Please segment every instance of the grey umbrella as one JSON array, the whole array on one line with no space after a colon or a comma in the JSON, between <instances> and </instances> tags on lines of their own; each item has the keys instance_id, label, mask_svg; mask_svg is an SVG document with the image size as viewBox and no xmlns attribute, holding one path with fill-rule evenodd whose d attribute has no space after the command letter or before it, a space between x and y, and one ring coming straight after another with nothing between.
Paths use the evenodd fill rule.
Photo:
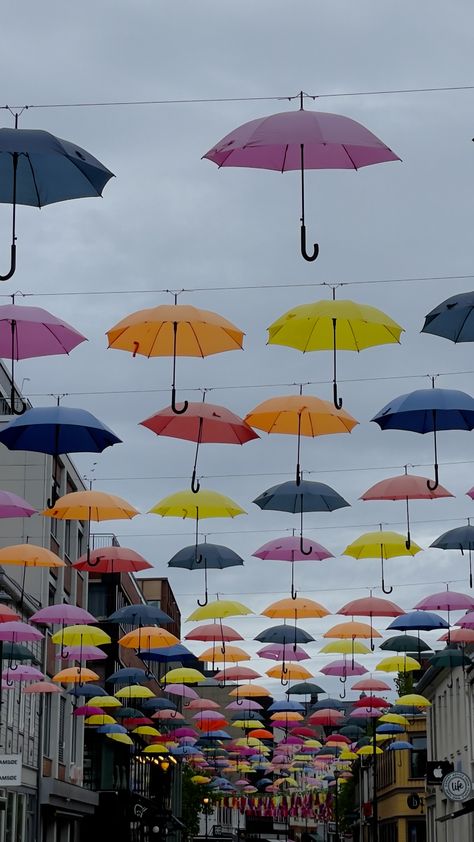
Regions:
<instances>
[{"instance_id":1,"label":"grey umbrella","mask_svg":"<svg viewBox=\"0 0 474 842\"><path fill-rule=\"evenodd\" d=\"M473 584L472 569L472 550L474 550L474 527L470 523L469 518L467 525L452 529L444 533L433 542L429 547L447 550L458 550L463 554L466 549L469 555L469 579L471 589Z\"/></svg>"},{"instance_id":2,"label":"grey umbrella","mask_svg":"<svg viewBox=\"0 0 474 842\"><path fill-rule=\"evenodd\" d=\"M204 542L189 546L182 549L175 554L168 563L168 567L192 570L204 570L205 584L205 594L204 601L197 600L199 606L205 606L208 602L208 590L207 573L208 569L224 569L245 564L243 559L230 548L220 545Z\"/></svg>"},{"instance_id":3,"label":"grey umbrella","mask_svg":"<svg viewBox=\"0 0 474 842\"><path fill-rule=\"evenodd\" d=\"M0 276L0 280L7 280L14 274L16 267L16 208L18 204L38 207L75 198L101 196L104 187L113 174L91 154L75 144L57 137L43 130L17 129L18 115L15 115L15 129L0 128L0 203L12 204L12 232L10 269L6 275Z\"/></svg>"},{"instance_id":4,"label":"grey umbrella","mask_svg":"<svg viewBox=\"0 0 474 842\"><path fill-rule=\"evenodd\" d=\"M448 339L456 343L474 341L474 291L457 294L445 300L426 315L424 325L421 332L432 334Z\"/></svg>"}]
</instances>

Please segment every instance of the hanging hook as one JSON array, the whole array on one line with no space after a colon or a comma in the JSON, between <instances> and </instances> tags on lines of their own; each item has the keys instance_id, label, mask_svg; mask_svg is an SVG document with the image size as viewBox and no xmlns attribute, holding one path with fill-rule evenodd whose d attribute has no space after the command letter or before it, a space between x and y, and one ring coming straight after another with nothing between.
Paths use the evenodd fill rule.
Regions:
<instances>
[{"instance_id":1,"label":"hanging hook","mask_svg":"<svg viewBox=\"0 0 474 842\"><path fill-rule=\"evenodd\" d=\"M387 589L385 586L384 580L382 580L382 589L383 593L387 594L387 595L392 593L393 591L393 587L391 586Z\"/></svg>"},{"instance_id":2,"label":"hanging hook","mask_svg":"<svg viewBox=\"0 0 474 842\"><path fill-rule=\"evenodd\" d=\"M300 144L301 186L301 239L300 243L301 245L301 253L304 259L310 262L314 262L317 258L319 254L319 245L314 242L313 249L313 253L309 254L307 250L306 237L305 212L305 196L304 173L304 144Z\"/></svg>"},{"instance_id":3,"label":"hanging hook","mask_svg":"<svg viewBox=\"0 0 474 842\"><path fill-rule=\"evenodd\" d=\"M198 606L203 607L208 604L208 592L206 588L204 601L200 601L198 598L197 602Z\"/></svg>"},{"instance_id":4,"label":"hanging hook","mask_svg":"<svg viewBox=\"0 0 474 842\"><path fill-rule=\"evenodd\" d=\"M291 589L291 598L292 600L296 600L297 598L297 591L294 587L294 585L292 582Z\"/></svg>"},{"instance_id":5,"label":"hanging hook","mask_svg":"<svg viewBox=\"0 0 474 842\"><path fill-rule=\"evenodd\" d=\"M283 686L284 687L289 685L289 680L283 678L283 675L282 675L280 680L281 686Z\"/></svg>"},{"instance_id":6,"label":"hanging hook","mask_svg":"<svg viewBox=\"0 0 474 842\"><path fill-rule=\"evenodd\" d=\"M434 491L438 488L439 484L439 468L437 463L435 463L434 467L434 471L435 477L434 482L428 479L427 482L427 486L430 491Z\"/></svg>"},{"instance_id":7,"label":"hanging hook","mask_svg":"<svg viewBox=\"0 0 474 842\"><path fill-rule=\"evenodd\" d=\"M343 404L342 398L338 398L338 386L336 382L333 382L333 402L336 409L341 409Z\"/></svg>"},{"instance_id":8,"label":"hanging hook","mask_svg":"<svg viewBox=\"0 0 474 842\"><path fill-rule=\"evenodd\" d=\"M347 675L343 675L345 676L340 676L339 679L342 684L345 684L347 681Z\"/></svg>"}]
</instances>

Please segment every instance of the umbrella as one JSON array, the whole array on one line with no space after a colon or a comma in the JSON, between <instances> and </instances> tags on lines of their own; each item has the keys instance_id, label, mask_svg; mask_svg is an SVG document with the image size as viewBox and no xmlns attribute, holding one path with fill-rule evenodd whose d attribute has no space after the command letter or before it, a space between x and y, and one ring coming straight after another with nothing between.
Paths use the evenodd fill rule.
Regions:
<instances>
[{"instance_id":1,"label":"umbrella","mask_svg":"<svg viewBox=\"0 0 474 842\"><path fill-rule=\"evenodd\" d=\"M240 696L240 704L243 704L243 699L265 697L270 696L270 693L268 689L262 686L258 685L245 684L230 691L229 697Z\"/></svg>"},{"instance_id":2,"label":"umbrella","mask_svg":"<svg viewBox=\"0 0 474 842\"><path fill-rule=\"evenodd\" d=\"M2 680L6 680L10 687L14 680L15 681L39 681L44 679L44 674L35 667L27 665L21 665L14 668L10 668L4 669L1 673Z\"/></svg>"},{"instance_id":3,"label":"umbrella","mask_svg":"<svg viewBox=\"0 0 474 842\"><path fill-rule=\"evenodd\" d=\"M30 661L34 664L39 665L40 661L36 657L32 651L27 647L17 643L3 642L1 649L1 660L26 662L24 661ZM2 610L6 607L2 606Z\"/></svg>"},{"instance_id":4,"label":"umbrella","mask_svg":"<svg viewBox=\"0 0 474 842\"><path fill-rule=\"evenodd\" d=\"M296 484L300 486L301 480L300 455L301 443L301 436L315 437L328 434L349 433L358 423L351 415L334 407L332 403L313 396L303 396L301 385L299 396L290 395L272 398L265 401L257 406L246 415L245 420L251 426L270 433L297 435Z\"/></svg>"},{"instance_id":5,"label":"umbrella","mask_svg":"<svg viewBox=\"0 0 474 842\"><path fill-rule=\"evenodd\" d=\"M443 634L438 640L445 642L448 641L448 634L449 636L449 641L453 644L457 643L466 644L470 644L474 643L474 629L466 628L460 628L458 629L450 629L448 633ZM474 613L472 616L474 617Z\"/></svg>"},{"instance_id":6,"label":"umbrella","mask_svg":"<svg viewBox=\"0 0 474 842\"><path fill-rule=\"evenodd\" d=\"M153 648L146 651L142 649L140 651L140 657L142 661L149 662L167 663L170 662L179 662L183 665L188 662L195 661L195 655L183 645L179 643L178 644L166 647Z\"/></svg>"},{"instance_id":7,"label":"umbrella","mask_svg":"<svg viewBox=\"0 0 474 842\"><path fill-rule=\"evenodd\" d=\"M418 499L436 499L454 496L449 491L439 484L435 490L430 488L428 478L414 475L409 475L405 466L405 473L399 476L391 477L377 483L368 489L359 499L366 500L405 500L406 506L407 536L406 546L409 550L411 543L410 526L409 500Z\"/></svg>"},{"instance_id":8,"label":"umbrella","mask_svg":"<svg viewBox=\"0 0 474 842\"><path fill-rule=\"evenodd\" d=\"M135 684L141 681L147 681L147 675L144 669L137 668L121 668L108 677L106 678L106 682L115 683L131 683Z\"/></svg>"},{"instance_id":9,"label":"umbrella","mask_svg":"<svg viewBox=\"0 0 474 842\"><path fill-rule=\"evenodd\" d=\"M106 698L107 694L103 687L97 686L89 687L85 686L79 686L67 691L69 695L76 697L82 696L85 698L91 699L99 697L99 696ZM99 702L96 706L100 706Z\"/></svg>"},{"instance_id":10,"label":"umbrella","mask_svg":"<svg viewBox=\"0 0 474 842\"><path fill-rule=\"evenodd\" d=\"M437 306L426 315L424 324L421 332L432 334L445 338L457 343L474 341L473 325L474 293L470 291L465 293L459 293L447 299Z\"/></svg>"},{"instance_id":11,"label":"umbrella","mask_svg":"<svg viewBox=\"0 0 474 842\"><path fill-rule=\"evenodd\" d=\"M3 426L0 432L0 442L10 450L18 450L52 454L55 467L59 454L84 452L91 453L101 453L104 449L122 441L113 432L88 411L69 407L60 406L58 397L58 405L49 407L36 407L27 409L25 413ZM51 500L47 502L48 507L53 507L57 499L57 483L54 482ZM53 476L56 471L53 466Z\"/></svg>"},{"instance_id":12,"label":"umbrella","mask_svg":"<svg viewBox=\"0 0 474 842\"><path fill-rule=\"evenodd\" d=\"M206 663L210 662L215 663L238 663L241 661L245 661L250 660L250 655L241 648L236 646L227 646L225 652L216 651L215 643L213 646L207 649L199 655L196 656L198 659Z\"/></svg>"},{"instance_id":13,"label":"umbrella","mask_svg":"<svg viewBox=\"0 0 474 842\"><path fill-rule=\"evenodd\" d=\"M434 482L428 481L428 488L433 491L437 489L439 484L439 473L437 443L437 432L445 430L472 430L474 426L474 398L462 391L434 388L434 376L432 382L432 388L419 390L397 397L379 411L371 420L378 424L382 430L391 429L407 430L423 434L432 432L434 437Z\"/></svg>"},{"instance_id":14,"label":"umbrella","mask_svg":"<svg viewBox=\"0 0 474 842\"><path fill-rule=\"evenodd\" d=\"M363 616L368 617L371 625L373 617L393 617L402 615L404 612L398 605L386 599L373 597L371 592L369 597L365 597L353 600L343 606L337 613L342 615L354 617L355 616ZM371 639L371 648L374 652L374 643Z\"/></svg>"},{"instance_id":15,"label":"umbrella","mask_svg":"<svg viewBox=\"0 0 474 842\"><path fill-rule=\"evenodd\" d=\"M367 668L357 662L352 665L347 663L346 658L334 661L320 668L320 672L325 675L339 677L344 684L348 677L362 675L368 672Z\"/></svg>"},{"instance_id":16,"label":"umbrella","mask_svg":"<svg viewBox=\"0 0 474 842\"><path fill-rule=\"evenodd\" d=\"M290 663L286 665L283 661L281 664L278 664L266 671L266 675L270 677L279 678L283 686L291 680L305 680L314 676L304 667L299 664Z\"/></svg>"},{"instance_id":17,"label":"umbrella","mask_svg":"<svg viewBox=\"0 0 474 842\"><path fill-rule=\"evenodd\" d=\"M370 639L372 644L374 638L381 638L381 634L370 624L352 621L348 622L337 624L326 631L322 636L325 638L345 639L353 641L357 639ZM352 663L354 660L354 651L353 647L351 651L352 657Z\"/></svg>"},{"instance_id":18,"label":"umbrella","mask_svg":"<svg viewBox=\"0 0 474 842\"><path fill-rule=\"evenodd\" d=\"M95 646L68 646L66 651L59 655L63 660L76 661L93 661L106 660L108 656L103 650Z\"/></svg>"},{"instance_id":19,"label":"umbrella","mask_svg":"<svg viewBox=\"0 0 474 842\"><path fill-rule=\"evenodd\" d=\"M334 557L331 553L319 543L292 535L271 540L254 552L253 556L266 560L266 559L287 561L291 562L291 596L296 597L296 592L294 586L294 561L310 560L317 561Z\"/></svg>"},{"instance_id":20,"label":"umbrella","mask_svg":"<svg viewBox=\"0 0 474 842\"><path fill-rule=\"evenodd\" d=\"M268 344L275 344L290 347L303 352L328 350L333 352L333 404L340 411L343 401L338 397L337 374L337 350L359 351L382 344L399 343L401 333L405 330L383 312L371 306L348 300L336 300L334 287L331 301L324 300L298 306L285 313L268 327Z\"/></svg>"},{"instance_id":21,"label":"umbrella","mask_svg":"<svg viewBox=\"0 0 474 842\"><path fill-rule=\"evenodd\" d=\"M452 647L447 647L447 648L431 655L428 660L429 666L432 666L436 668L447 668L451 670L462 665L463 668L472 667L472 660L460 649ZM453 685L452 676L447 684L448 689L452 689Z\"/></svg>"},{"instance_id":22,"label":"umbrella","mask_svg":"<svg viewBox=\"0 0 474 842\"><path fill-rule=\"evenodd\" d=\"M189 546L184 548L174 555L168 563L168 567L192 570L204 570L205 591L204 604L198 600L198 605L203 605L207 604L208 598L207 573L209 569L225 569L229 567L244 565L243 559L231 549L221 545L211 544L204 542Z\"/></svg>"},{"instance_id":23,"label":"umbrella","mask_svg":"<svg viewBox=\"0 0 474 842\"><path fill-rule=\"evenodd\" d=\"M200 445L205 443L244 444L251 440L259 438L252 428L248 423L226 408L219 405L205 403L205 391L202 402L189 402L184 417L177 416L172 407L168 407L139 423L158 435L162 435L196 442L196 449L191 484L191 489L195 492L199 491L200 484L196 477L198 456Z\"/></svg>"},{"instance_id":24,"label":"umbrella","mask_svg":"<svg viewBox=\"0 0 474 842\"><path fill-rule=\"evenodd\" d=\"M85 624L96 623L96 618L83 608L65 603L60 604L51 605L39 610L32 615L31 621L43 625L60 625L62 629L69 625ZM67 651L62 644L60 657L63 658Z\"/></svg>"},{"instance_id":25,"label":"umbrella","mask_svg":"<svg viewBox=\"0 0 474 842\"><path fill-rule=\"evenodd\" d=\"M309 555L313 551L311 547L306 551L303 541L303 512L311 512L332 511L351 505L329 486L323 483L302 480L298 486L295 481L288 481L272 487L258 496L253 502L263 510L279 511L300 514L300 551L305 555Z\"/></svg>"},{"instance_id":26,"label":"umbrella","mask_svg":"<svg viewBox=\"0 0 474 842\"><path fill-rule=\"evenodd\" d=\"M17 495L7 491L0 490L0 518L30 517L38 512L27 501Z\"/></svg>"},{"instance_id":27,"label":"umbrella","mask_svg":"<svg viewBox=\"0 0 474 842\"><path fill-rule=\"evenodd\" d=\"M291 644L295 645L299 643L307 643L315 640L308 632L300 628L284 625L278 625L266 629L256 635L254 639L260 642L267 643L288 645Z\"/></svg>"},{"instance_id":28,"label":"umbrella","mask_svg":"<svg viewBox=\"0 0 474 842\"><path fill-rule=\"evenodd\" d=\"M90 550L88 555L83 555L71 565L77 569L82 571L99 573L103 574L126 573L133 573L154 567L134 550L125 547L107 546Z\"/></svg>"},{"instance_id":29,"label":"umbrella","mask_svg":"<svg viewBox=\"0 0 474 842\"><path fill-rule=\"evenodd\" d=\"M177 637L164 629L159 628L155 626L144 626L136 629L119 638L118 642L122 647L139 650L140 648L149 649L176 645L179 641Z\"/></svg>"},{"instance_id":30,"label":"umbrella","mask_svg":"<svg viewBox=\"0 0 474 842\"><path fill-rule=\"evenodd\" d=\"M243 640L243 637L236 631L227 625L223 625L221 621L218 623L213 623L200 626L187 633L184 638L187 640L197 640L206 642L221 641L230 641Z\"/></svg>"},{"instance_id":31,"label":"umbrella","mask_svg":"<svg viewBox=\"0 0 474 842\"><path fill-rule=\"evenodd\" d=\"M0 548L0 565L18 565L23 566L23 570L20 605L22 605L25 587L26 573L26 567L41 567L54 568L65 567L65 562L59 558L56 554L46 548L27 543Z\"/></svg>"},{"instance_id":32,"label":"umbrella","mask_svg":"<svg viewBox=\"0 0 474 842\"><path fill-rule=\"evenodd\" d=\"M41 208L45 205L75 198L101 196L103 189L113 174L91 154L75 144L57 137L43 130L17 129L18 114L15 114L15 129L4 128L0 129L0 151L1 183L0 202L12 204L12 231L10 268L6 275L0 276L0 280L6 280L12 277L16 268L16 205L27 205Z\"/></svg>"},{"instance_id":33,"label":"umbrella","mask_svg":"<svg viewBox=\"0 0 474 842\"><path fill-rule=\"evenodd\" d=\"M422 652L431 651L431 646L419 638L411 635L403 634L391 637L383 641L380 645L380 650L399 652L416 653L419 659Z\"/></svg>"},{"instance_id":34,"label":"umbrella","mask_svg":"<svg viewBox=\"0 0 474 842\"><path fill-rule=\"evenodd\" d=\"M377 678L373 678L372 675L370 678L366 678L358 681L352 685L352 690L363 691L383 691L392 689L389 684Z\"/></svg>"},{"instance_id":35,"label":"umbrella","mask_svg":"<svg viewBox=\"0 0 474 842\"><path fill-rule=\"evenodd\" d=\"M471 525L470 518L468 518L467 525L455 528L448 531L439 536L430 546L432 548L438 548L444 550L459 550L463 556L465 550L468 550L469 556L469 581L471 589L473 584L471 552L474 548L474 526Z\"/></svg>"},{"instance_id":36,"label":"umbrella","mask_svg":"<svg viewBox=\"0 0 474 842\"><path fill-rule=\"evenodd\" d=\"M322 688L317 685L310 682L302 682L302 683L294 685L286 691L286 695L308 695L312 696L317 695L325 692Z\"/></svg>"},{"instance_id":37,"label":"umbrella","mask_svg":"<svg viewBox=\"0 0 474 842\"><path fill-rule=\"evenodd\" d=\"M413 658L405 654L403 656L397 654L386 658L385 658L376 665L376 670L387 672L398 672L403 673L411 671L417 671L421 669L421 666L419 662Z\"/></svg>"},{"instance_id":38,"label":"umbrella","mask_svg":"<svg viewBox=\"0 0 474 842\"><path fill-rule=\"evenodd\" d=\"M62 644L66 646L76 646L87 645L98 646L110 643L112 638L101 629L93 626L80 624L78 625L71 625L59 631L52 635L51 640L52 644ZM0 632L2 627L0 625Z\"/></svg>"},{"instance_id":39,"label":"umbrella","mask_svg":"<svg viewBox=\"0 0 474 842\"><path fill-rule=\"evenodd\" d=\"M148 604L131 604L120 608L107 617L106 622L118 623L126 625L140 625L145 623L148 625L155 624L168 624L173 622L172 618L166 613L156 606Z\"/></svg>"},{"instance_id":40,"label":"umbrella","mask_svg":"<svg viewBox=\"0 0 474 842\"><path fill-rule=\"evenodd\" d=\"M450 613L453 611L461 611L468 612L474 610L474 598L462 593L450 591L448 585L445 591L427 596L417 603L414 607L415 610L430 611L443 611L447 612L447 617L448 627L450 624Z\"/></svg>"},{"instance_id":41,"label":"umbrella","mask_svg":"<svg viewBox=\"0 0 474 842\"><path fill-rule=\"evenodd\" d=\"M311 656L304 650L298 646L294 649L293 645L287 644L270 644L257 651L257 657L278 661L298 661L310 659Z\"/></svg>"},{"instance_id":42,"label":"umbrella","mask_svg":"<svg viewBox=\"0 0 474 842\"><path fill-rule=\"evenodd\" d=\"M370 654L370 650L368 647L356 640L340 639L336 639L324 645L319 651L319 653L327 654L338 653L346 655L347 654Z\"/></svg>"},{"instance_id":43,"label":"umbrella","mask_svg":"<svg viewBox=\"0 0 474 842\"><path fill-rule=\"evenodd\" d=\"M321 618L331 613L321 604L305 597L293 597L290 599L283 599L273 603L262 611L262 615L275 619L292 619L296 620L302 618Z\"/></svg>"},{"instance_id":44,"label":"umbrella","mask_svg":"<svg viewBox=\"0 0 474 842\"><path fill-rule=\"evenodd\" d=\"M199 698L190 702L188 706L190 710L208 710L217 709L221 706L216 702L211 699Z\"/></svg>"},{"instance_id":45,"label":"umbrella","mask_svg":"<svg viewBox=\"0 0 474 842\"><path fill-rule=\"evenodd\" d=\"M248 667L236 666L221 670L220 672L216 673L214 677L216 681L231 681L250 680L261 677L261 674L254 670Z\"/></svg>"},{"instance_id":46,"label":"umbrella","mask_svg":"<svg viewBox=\"0 0 474 842\"><path fill-rule=\"evenodd\" d=\"M165 684L172 684L176 683L189 684L196 684L204 682L206 678L200 671L190 668L181 667L169 671L161 678L161 682Z\"/></svg>"},{"instance_id":47,"label":"umbrella","mask_svg":"<svg viewBox=\"0 0 474 842\"><path fill-rule=\"evenodd\" d=\"M298 111L279 113L250 121L235 129L223 138L203 156L221 167L245 167L280 171L299 170L301 178L301 253L305 260L312 262L318 257L319 247L316 243L311 255L306 250L305 195L304 169L355 169L382 162L400 160L384 143L358 122L341 115L303 110L304 94L301 90L299 95L300 107Z\"/></svg>"},{"instance_id":48,"label":"umbrella","mask_svg":"<svg viewBox=\"0 0 474 842\"><path fill-rule=\"evenodd\" d=\"M114 695L119 699L142 699L153 698L155 694L153 693L151 689L145 686L131 684L116 691Z\"/></svg>"},{"instance_id":49,"label":"umbrella","mask_svg":"<svg viewBox=\"0 0 474 842\"><path fill-rule=\"evenodd\" d=\"M380 530L375 532L368 532L360 536L353 542L347 546L343 553L345 555L349 555L358 560L363 559L380 558L381 566L381 585L384 593L389 594L393 591L393 587L386 589L384 578L384 561L391 558L405 556L409 555L414 556L422 549L412 541L408 548L406 538L398 533L390 531L383 531L380 525Z\"/></svg>"},{"instance_id":50,"label":"umbrella","mask_svg":"<svg viewBox=\"0 0 474 842\"><path fill-rule=\"evenodd\" d=\"M449 629L449 624L441 617L433 612L416 610L397 617L391 622L387 628L388 630L407 631L414 630L431 631L437 629Z\"/></svg>"},{"instance_id":51,"label":"umbrella","mask_svg":"<svg viewBox=\"0 0 474 842\"><path fill-rule=\"evenodd\" d=\"M344 719L344 715L341 711L329 708L321 708L310 715L309 722L314 725L321 725L327 727L331 727L338 726Z\"/></svg>"},{"instance_id":52,"label":"umbrella","mask_svg":"<svg viewBox=\"0 0 474 842\"><path fill-rule=\"evenodd\" d=\"M93 671L86 668L78 667L61 670L52 677L52 681L59 683L75 683L82 684L86 682L96 681L100 680L99 675Z\"/></svg>"},{"instance_id":53,"label":"umbrella","mask_svg":"<svg viewBox=\"0 0 474 842\"><path fill-rule=\"evenodd\" d=\"M189 687L182 683L169 683L163 688L166 693L170 693L184 698L195 699L199 698L197 692L191 687ZM156 701L163 701L161 700L153 700L154 706Z\"/></svg>"},{"instance_id":54,"label":"umbrella","mask_svg":"<svg viewBox=\"0 0 474 842\"><path fill-rule=\"evenodd\" d=\"M39 681L30 684L22 688L22 692L28 694L47 694L60 693L62 689L58 687L50 682L44 681Z\"/></svg>"},{"instance_id":55,"label":"umbrella","mask_svg":"<svg viewBox=\"0 0 474 842\"><path fill-rule=\"evenodd\" d=\"M176 356L202 357L227 351L242 349L244 333L217 313L185 305L177 305L177 294L174 294L174 305L163 305L135 312L129 315L107 331L109 348L131 352L134 358L138 353L147 357L166 356L173 356L171 410L176 414L184 414L190 406L186 400L182 407L178 408L176 402Z\"/></svg>"},{"instance_id":56,"label":"umbrella","mask_svg":"<svg viewBox=\"0 0 474 842\"><path fill-rule=\"evenodd\" d=\"M230 600L220 600L218 599L196 609L187 619L187 621L196 621L208 619L221 619L232 616L243 616L253 614L253 611L238 601Z\"/></svg>"}]
</instances>

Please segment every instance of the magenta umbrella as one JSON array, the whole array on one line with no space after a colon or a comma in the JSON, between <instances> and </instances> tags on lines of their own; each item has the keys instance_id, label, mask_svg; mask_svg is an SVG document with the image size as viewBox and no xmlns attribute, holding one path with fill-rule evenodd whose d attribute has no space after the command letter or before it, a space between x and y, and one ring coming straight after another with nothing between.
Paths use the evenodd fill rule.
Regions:
<instances>
[{"instance_id":1,"label":"magenta umbrella","mask_svg":"<svg viewBox=\"0 0 474 842\"><path fill-rule=\"evenodd\" d=\"M27 501L15 494L4 490L0 490L0 518L30 517L38 511L38 510L32 507Z\"/></svg>"},{"instance_id":2,"label":"magenta umbrella","mask_svg":"<svg viewBox=\"0 0 474 842\"><path fill-rule=\"evenodd\" d=\"M260 710L264 707L261 704L251 699L245 699L241 701L233 701L224 707L227 710L237 710L242 712L245 710Z\"/></svg>"},{"instance_id":3,"label":"magenta umbrella","mask_svg":"<svg viewBox=\"0 0 474 842\"><path fill-rule=\"evenodd\" d=\"M369 707L359 707L353 709L348 715L352 718L365 718L363 719L372 718L378 718L382 715L380 709Z\"/></svg>"},{"instance_id":4,"label":"magenta umbrella","mask_svg":"<svg viewBox=\"0 0 474 842\"><path fill-rule=\"evenodd\" d=\"M274 539L268 542L254 552L252 555L263 560L287 561L292 563L291 572L291 596L295 599L296 593L294 586L294 561L319 561L334 557L331 552L320 544L312 540L310 541L299 536L292 535Z\"/></svg>"},{"instance_id":5,"label":"magenta umbrella","mask_svg":"<svg viewBox=\"0 0 474 842\"><path fill-rule=\"evenodd\" d=\"M309 659L311 656L300 646L292 644L269 644L256 652L259 657L276 661L283 661L285 662L294 661L298 662L302 660Z\"/></svg>"},{"instance_id":6,"label":"magenta umbrella","mask_svg":"<svg viewBox=\"0 0 474 842\"><path fill-rule=\"evenodd\" d=\"M342 684L345 685L347 678L365 674L369 671L363 665L353 660L353 658L350 663L344 658L329 663L320 669L320 672L329 676L338 676ZM339 694L341 699L346 697L346 689L344 685L343 693Z\"/></svg>"},{"instance_id":7,"label":"magenta umbrella","mask_svg":"<svg viewBox=\"0 0 474 842\"><path fill-rule=\"evenodd\" d=\"M421 600L415 607L415 609L429 611L434 610L447 612L447 618L448 626L450 626L450 613L453 611L464 611L469 612L474 610L474 598L459 592L450 591L448 586L445 591L433 594ZM448 627L447 640L450 641L450 633Z\"/></svg>"},{"instance_id":8,"label":"magenta umbrella","mask_svg":"<svg viewBox=\"0 0 474 842\"><path fill-rule=\"evenodd\" d=\"M83 716L86 717L94 715L102 715L106 712L99 707L87 705L83 705L78 707L73 711L73 715L77 717Z\"/></svg>"},{"instance_id":9,"label":"magenta umbrella","mask_svg":"<svg viewBox=\"0 0 474 842\"><path fill-rule=\"evenodd\" d=\"M0 357L11 360L11 409L14 414L22 414L28 406L22 401L22 410L16 411L15 404L14 362L23 359L63 354L67 354L82 342L87 341L85 337L66 322L39 307L23 306L16 305L13 294L11 304L0 306ZM3 328L2 322L10 327L8 331Z\"/></svg>"},{"instance_id":10,"label":"magenta umbrella","mask_svg":"<svg viewBox=\"0 0 474 842\"><path fill-rule=\"evenodd\" d=\"M364 166L401 159L372 133L359 123L342 115L304 110L303 106L304 92L299 92L300 109L296 111L279 113L250 121L235 129L221 140L203 156L221 167L242 167L274 170L282 173L291 170L300 170L301 178L301 255L309 262L316 260L320 247L315 243L313 254L307 254L306 245L304 169L358 169Z\"/></svg>"},{"instance_id":11,"label":"magenta umbrella","mask_svg":"<svg viewBox=\"0 0 474 842\"><path fill-rule=\"evenodd\" d=\"M95 661L106 660L108 656L100 647L89 645L91 646L71 646L67 647L65 652L60 655L63 660L70 661L79 661L83 662L88 661Z\"/></svg>"},{"instance_id":12,"label":"magenta umbrella","mask_svg":"<svg viewBox=\"0 0 474 842\"><path fill-rule=\"evenodd\" d=\"M96 619L87 611L80 607L66 603L61 603L48 606L39 610L32 615L31 621L37 624L46 625L60 625L62 630L68 625L96 623ZM61 643L60 657L63 658L68 649Z\"/></svg>"},{"instance_id":13,"label":"magenta umbrella","mask_svg":"<svg viewBox=\"0 0 474 842\"><path fill-rule=\"evenodd\" d=\"M454 623L454 625L462 628L469 629L474 629L474 611L471 611L463 616L463 617Z\"/></svg>"}]
</instances>

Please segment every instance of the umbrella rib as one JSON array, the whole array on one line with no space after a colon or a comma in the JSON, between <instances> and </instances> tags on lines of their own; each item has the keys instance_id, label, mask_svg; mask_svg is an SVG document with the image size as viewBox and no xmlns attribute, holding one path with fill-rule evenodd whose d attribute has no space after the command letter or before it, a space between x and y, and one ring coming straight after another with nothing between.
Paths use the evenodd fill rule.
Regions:
<instances>
[{"instance_id":1,"label":"umbrella rib","mask_svg":"<svg viewBox=\"0 0 474 842\"><path fill-rule=\"evenodd\" d=\"M165 323L166 322L161 322L160 326L156 332L148 354L147 355L148 358L150 358L157 342L159 337L159 335L164 327Z\"/></svg>"},{"instance_id":2,"label":"umbrella rib","mask_svg":"<svg viewBox=\"0 0 474 842\"><path fill-rule=\"evenodd\" d=\"M313 335L313 334L317 328L320 318L319 320L319 316L314 322L307 339L305 345L303 349L303 353L304 353L308 350L308 346Z\"/></svg>"},{"instance_id":3,"label":"umbrella rib","mask_svg":"<svg viewBox=\"0 0 474 842\"><path fill-rule=\"evenodd\" d=\"M24 156L26 159L30 168L34 187L37 198L38 208L41 208L42 206L39 192L33 167L28 153L24 153Z\"/></svg>"},{"instance_id":4,"label":"umbrella rib","mask_svg":"<svg viewBox=\"0 0 474 842\"><path fill-rule=\"evenodd\" d=\"M352 163L353 167L357 172L358 168L355 163L347 148L345 144L341 144L341 145L350 161Z\"/></svg>"},{"instance_id":5,"label":"umbrella rib","mask_svg":"<svg viewBox=\"0 0 474 842\"><path fill-rule=\"evenodd\" d=\"M460 326L455 338L454 341L456 344L459 340L459 338L466 323L472 314L473 308L471 307L468 311Z\"/></svg>"},{"instance_id":6,"label":"umbrella rib","mask_svg":"<svg viewBox=\"0 0 474 842\"><path fill-rule=\"evenodd\" d=\"M188 322L190 328L195 338L197 346L200 352L201 358L205 359L205 355L201 346L198 336L194 327L192 323Z\"/></svg>"}]
</instances>

